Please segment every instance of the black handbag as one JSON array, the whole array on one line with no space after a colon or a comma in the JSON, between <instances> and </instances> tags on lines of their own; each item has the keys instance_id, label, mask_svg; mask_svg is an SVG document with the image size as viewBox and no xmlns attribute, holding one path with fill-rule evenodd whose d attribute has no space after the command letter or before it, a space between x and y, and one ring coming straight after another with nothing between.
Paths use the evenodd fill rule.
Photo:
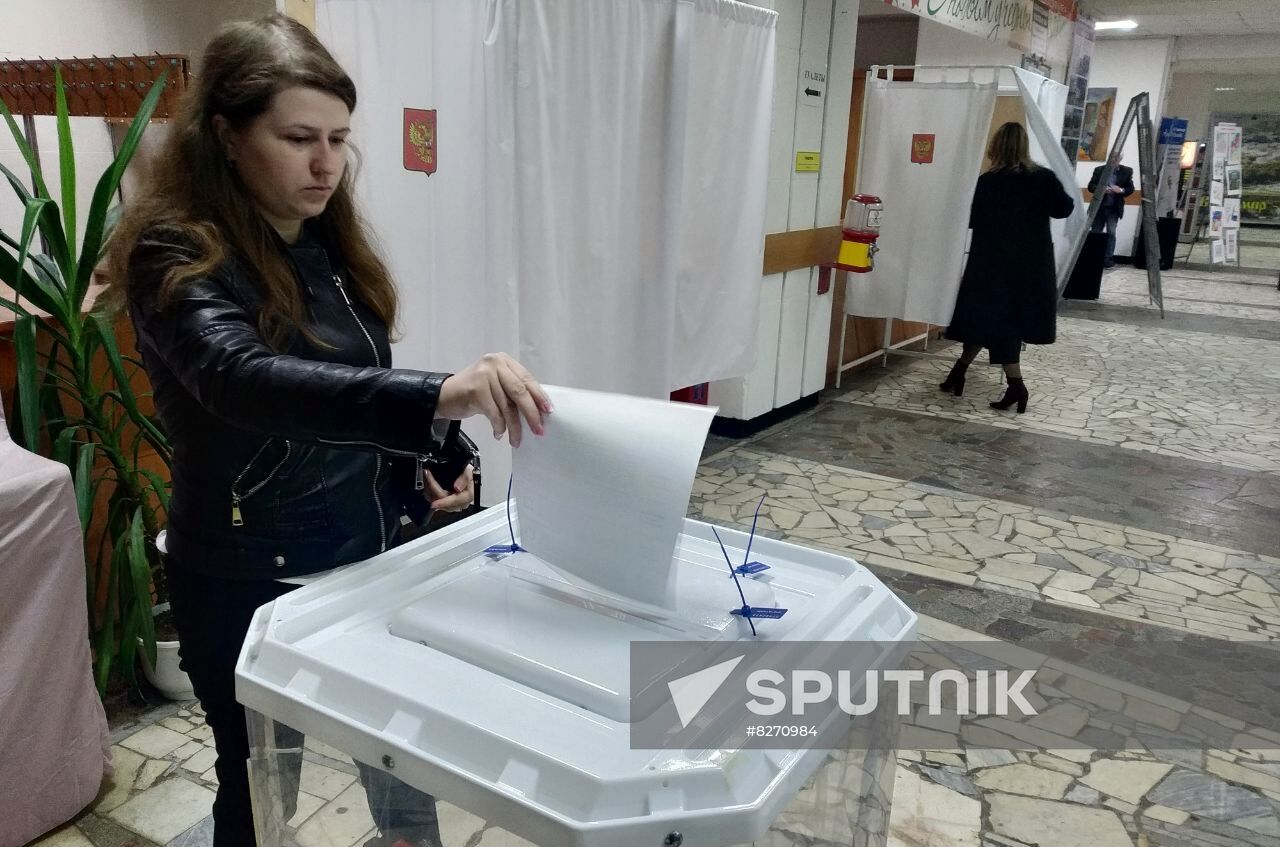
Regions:
<instances>
[{"instance_id":1,"label":"black handbag","mask_svg":"<svg viewBox=\"0 0 1280 847\"><path fill-rule=\"evenodd\" d=\"M450 421L448 429L441 442L430 451L423 463L424 469L429 471L438 484L447 491L451 489L455 481L461 476L467 465L471 465L477 478L480 471L479 451L474 442L462 431L460 421Z\"/></svg>"}]
</instances>

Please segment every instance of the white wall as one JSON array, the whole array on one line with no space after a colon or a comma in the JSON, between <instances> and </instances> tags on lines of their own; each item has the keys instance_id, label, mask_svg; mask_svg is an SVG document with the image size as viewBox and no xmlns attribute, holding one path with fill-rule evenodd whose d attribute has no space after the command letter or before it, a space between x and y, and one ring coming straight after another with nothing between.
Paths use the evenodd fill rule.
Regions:
<instances>
[{"instance_id":1,"label":"white wall","mask_svg":"<svg viewBox=\"0 0 1280 847\"><path fill-rule=\"evenodd\" d=\"M840 207L858 25L857 0L762 0L754 4L774 8L779 14L776 44L777 58L769 166L769 191L765 232L774 233L838 225L842 212ZM812 267L763 277L755 369L744 378L711 383L710 402L721 407L721 415L748 420L824 387L832 294L816 295L817 271ZM801 73L804 68L826 69L827 85L820 106L801 101ZM821 152L821 171L796 173L795 154L801 151Z\"/></svg>"},{"instance_id":2,"label":"white wall","mask_svg":"<svg viewBox=\"0 0 1280 847\"><path fill-rule=\"evenodd\" d=\"M0 35L0 59L106 56L156 52L186 54L196 58L221 22L258 16L274 12L274 0L205 0L199 4L180 0L42 0L38 3L13 3L14 11L4 11ZM72 130L77 153L78 229L83 233L83 223L96 181L113 157L111 141L105 122L95 118L71 118ZM56 200L60 194L55 124L53 117L38 117L35 122L43 169L48 187ZM5 183L0 189L0 228L15 235L21 231L22 214L16 198ZM26 168L6 127L0 126L0 161L25 177ZM164 124L153 124L145 137L149 149L162 136Z\"/></svg>"},{"instance_id":3,"label":"white wall","mask_svg":"<svg viewBox=\"0 0 1280 847\"><path fill-rule=\"evenodd\" d=\"M3 12L4 25L0 30L0 59L28 58L37 56L56 57L158 52L197 54L222 22L265 15L275 11L275 0L202 0L198 4L187 0L41 0L37 3L12 3L13 10Z\"/></svg>"},{"instance_id":4,"label":"white wall","mask_svg":"<svg viewBox=\"0 0 1280 847\"><path fill-rule=\"evenodd\" d=\"M1116 108L1110 131L1113 140L1132 98L1143 91L1149 92L1152 121L1156 124L1164 113L1174 44L1173 38L1137 39L1116 39L1104 37L1096 41L1091 63L1089 88L1117 88ZM1120 256L1132 255L1139 220L1138 207L1128 206L1117 232L1116 254ZM1123 148L1124 163L1135 169L1135 184L1138 178L1138 142L1136 127L1130 134ZM1080 161L1077 165L1078 184L1085 188L1097 163Z\"/></svg>"}]
</instances>

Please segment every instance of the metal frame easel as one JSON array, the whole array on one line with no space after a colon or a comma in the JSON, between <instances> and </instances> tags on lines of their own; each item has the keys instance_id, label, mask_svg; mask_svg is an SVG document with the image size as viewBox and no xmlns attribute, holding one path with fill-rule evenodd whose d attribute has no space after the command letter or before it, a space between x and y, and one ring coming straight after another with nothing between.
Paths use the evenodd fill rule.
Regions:
<instances>
[{"instance_id":1,"label":"metal frame easel","mask_svg":"<svg viewBox=\"0 0 1280 847\"><path fill-rule=\"evenodd\" d=\"M1136 123L1138 134L1140 182L1142 193L1141 214L1150 301L1158 306L1162 319L1164 315L1163 295L1159 264L1160 255L1156 224L1155 203L1156 179L1154 169L1155 137L1150 114L1149 92L1142 92L1132 98L1120 127L1111 145L1107 159L1097 183L1100 187L1109 185L1126 140ZM1073 242L1064 268L1059 268L1058 297L1061 298L1088 234L1091 230L1106 192L1103 190L1094 194L1087 211L1085 228Z\"/></svg>"}]
</instances>

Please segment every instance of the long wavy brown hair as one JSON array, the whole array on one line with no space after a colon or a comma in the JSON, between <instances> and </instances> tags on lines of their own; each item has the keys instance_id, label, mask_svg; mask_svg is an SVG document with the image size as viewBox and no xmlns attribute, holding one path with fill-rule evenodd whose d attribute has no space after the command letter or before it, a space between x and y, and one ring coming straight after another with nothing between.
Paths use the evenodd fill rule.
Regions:
<instances>
[{"instance_id":1,"label":"long wavy brown hair","mask_svg":"<svg viewBox=\"0 0 1280 847\"><path fill-rule=\"evenodd\" d=\"M990 171L1009 170L1020 172L1026 172L1038 168L1030 157L1028 135L1023 127L1017 122L1007 122L1000 127L993 136L987 149L986 154L991 163Z\"/></svg>"},{"instance_id":2,"label":"long wavy brown hair","mask_svg":"<svg viewBox=\"0 0 1280 847\"><path fill-rule=\"evenodd\" d=\"M161 303L167 301L184 281L211 273L236 252L256 271L264 302L258 317L258 329L269 344L278 350L295 331L315 339L304 327L306 310L292 265L225 154L213 126L213 116L222 115L237 131L246 127L269 109L273 98L284 89L301 85L337 96L354 111L357 91L351 79L311 31L287 16L276 14L255 20L233 23L221 28L205 50L201 71L180 107L172 132L155 158L149 180L138 197L129 201L111 237L106 270L110 286L107 302L118 306L126 302L130 285L129 258L142 234L156 226L179 229L195 247L195 260L176 265L162 282ZM353 167L350 162L323 212L312 220L326 241L340 253L357 296L392 328L396 322L398 299L387 268L372 246L372 240L352 196Z\"/></svg>"}]
</instances>

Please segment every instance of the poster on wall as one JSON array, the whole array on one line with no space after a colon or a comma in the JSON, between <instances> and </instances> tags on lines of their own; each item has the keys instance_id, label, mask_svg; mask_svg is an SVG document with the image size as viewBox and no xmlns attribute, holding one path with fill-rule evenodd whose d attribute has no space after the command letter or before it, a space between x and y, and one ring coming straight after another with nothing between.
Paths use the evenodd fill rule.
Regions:
<instances>
[{"instance_id":1,"label":"poster on wall","mask_svg":"<svg viewBox=\"0 0 1280 847\"><path fill-rule=\"evenodd\" d=\"M1215 173L1220 162L1224 168L1227 162L1230 139L1229 127L1223 125L1217 125L1214 130L1214 151Z\"/></svg>"},{"instance_id":2,"label":"poster on wall","mask_svg":"<svg viewBox=\"0 0 1280 847\"><path fill-rule=\"evenodd\" d=\"M1020 65L1022 69L1031 71L1047 78L1052 78L1052 66L1040 56L1032 54L1023 54Z\"/></svg>"},{"instance_id":3,"label":"poster on wall","mask_svg":"<svg viewBox=\"0 0 1280 847\"><path fill-rule=\"evenodd\" d=\"M1223 229L1225 214L1225 207L1219 206L1211 206L1210 215L1210 226L1209 230L1211 238L1220 238Z\"/></svg>"},{"instance_id":4,"label":"poster on wall","mask_svg":"<svg viewBox=\"0 0 1280 847\"><path fill-rule=\"evenodd\" d=\"M1226 175L1226 191L1229 196L1240 196L1242 192L1242 166L1238 164L1234 165L1228 164L1225 169Z\"/></svg>"},{"instance_id":5,"label":"poster on wall","mask_svg":"<svg viewBox=\"0 0 1280 847\"><path fill-rule=\"evenodd\" d=\"M1214 158L1212 165L1213 170L1212 179L1218 181L1225 182L1225 173L1226 169L1225 160L1222 159Z\"/></svg>"},{"instance_id":6,"label":"poster on wall","mask_svg":"<svg viewBox=\"0 0 1280 847\"><path fill-rule=\"evenodd\" d=\"M1223 225L1224 229L1235 229L1240 227L1241 201L1239 198L1227 198L1224 203L1224 216Z\"/></svg>"},{"instance_id":7,"label":"poster on wall","mask_svg":"<svg viewBox=\"0 0 1280 847\"><path fill-rule=\"evenodd\" d=\"M1227 165L1242 165L1242 154L1243 132L1241 127L1233 125L1229 128L1228 137L1228 144Z\"/></svg>"},{"instance_id":8,"label":"poster on wall","mask_svg":"<svg viewBox=\"0 0 1280 847\"><path fill-rule=\"evenodd\" d=\"M1182 171L1181 163L1183 147L1189 122L1185 119L1164 116L1161 121L1158 136L1158 179L1156 197L1156 217L1173 216L1177 208L1179 178Z\"/></svg>"},{"instance_id":9,"label":"poster on wall","mask_svg":"<svg viewBox=\"0 0 1280 847\"><path fill-rule=\"evenodd\" d=\"M1225 231L1222 241L1224 246L1223 257L1224 261L1229 262L1238 262L1238 237L1239 231L1235 229Z\"/></svg>"},{"instance_id":10,"label":"poster on wall","mask_svg":"<svg viewBox=\"0 0 1280 847\"><path fill-rule=\"evenodd\" d=\"M1225 195L1224 188L1224 183L1217 180L1211 181L1210 192L1210 203L1214 206L1222 206Z\"/></svg>"},{"instance_id":11,"label":"poster on wall","mask_svg":"<svg viewBox=\"0 0 1280 847\"><path fill-rule=\"evenodd\" d=\"M1049 39L1050 11L1041 0L1035 0L1032 12L1031 29L1030 35L1031 39L1030 53L1036 57L1044 57L1048 54Z\"/></svg>"},{"instance_id":12,"label":"poster on wall","mask_svg":"<svg viewBox=\"0 0 1280 847\"><path fill-rule=\"evenodd\" d=\"M1225 249L1223 239L1216 238L1210 241L1210 259L1212 264L1222 264L1224 260Z\"/></svg>"},{"instance_id":13,"label":"poster on wall","mask_svg":"<svg viewBox=\"0 0 1280 847\"><path fill-rule=\"evenodd\" d=\"M1117 88L1090 88L1087 92L1085 102L1079 152L1079 161L1105 161L1108 153L1110 130L1115 108Z\"/></svg>"},{"instance_id":14,"label":"poster on wall","mask_svg":"<svg viewBox=\"0 0 1280 847\"><path fill-rule=\"evenodd\" d=\"M1068 91L1066 114L1062 138L1062 146L1070 161L1077 161L1092 54L1094 43L1094 20L1088 15L1078 13L1074 24L1071 53L1066 80Z\"/></svg>"},{"instance_id":15,"label":"poster on wall","mask_svg":"<svg viewBox=\"0 0 1280 847\"><path fill-rule=\"evenodd\" d=\"M1252 224L1280 225L1280 113L1259 113L1237 114L1214 114L1210 123L1229 125L1240 129L1241 135L1239 162L1241 169L1241 217L1244 222ZM1228 160L1232 155L1233 139L1228 139Z\"/></svg>"}]
</instances>

